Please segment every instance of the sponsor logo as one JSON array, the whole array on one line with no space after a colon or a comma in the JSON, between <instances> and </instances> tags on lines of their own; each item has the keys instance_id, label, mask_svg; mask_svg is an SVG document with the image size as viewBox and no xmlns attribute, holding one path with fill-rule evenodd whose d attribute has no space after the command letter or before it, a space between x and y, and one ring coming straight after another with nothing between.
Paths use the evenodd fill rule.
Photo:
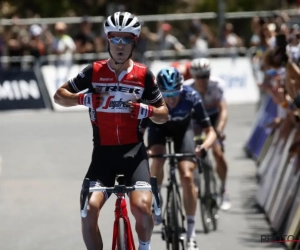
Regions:
<instances>
[{"instance_id":1,"label":"sponsor logo","mask_svg":"<svg viewBox=\"0 0 300 250\"><path fill-rule=\"evenodd\" d=\"M37 100L41 98L37 82L34 80L24 81L26 80L22 80L16 81L18 80L14 80L12 81L5 81L1 84L0 82L0 101L3 100L26 100L31 98Z\"/></svg>"},{"instance_id":2,"label":"sponsor logo","mask_svg":"<svg viewBox=\"0 0 300 250\"><path fill-rule=\"evenodd\" d=\"M129 107L126 102L123 101L121 97L120 100L111 100L115 97L113 96L109 96L103 108L101 109L109 109L107 108L116 109L125 109Z\"/></svg>"},{"instance_id":3,"label":"sponsor logo","mask_svg":"<svg viewBox=\"0 0 300 250\"><path fill-rule=\"evenodd\" d=\"M142 89L140 88L129 87L119 86L104 86L98 85L94 87L98 89L102 92L115 92L119 91L125 93L135 93L137 95L141 94Z\"/></svg>"},{"instance_id":4,"label":"sponsor logo","mask_svg":"<svg viewBox=\"0 0 300 250\"><path fill-rule=\"evenodd\" d=\"M159 89L157 89L151 92L153 93L151 94L155 95L159 93Z\"/></svg>"},{"instance_id":5,"label":"sponsor logo","mask_svg":"<svg viewBox=\"0 0 300 250\"><path fill-rule=\"evenodd\" d=\"M124 83L131 83L137 85L141 85L141 83L136 81L126 80L124 80Z\"/></svg>"},{"instance_id":6,"label":"sponsor logo","mask_svg":"<svg viewBox=\"0 0 300 250\"><path fill-rule=\"evenodd\" d=\"M91 104L91 100L89 96L86 96L86 101L85 99L86 104Z\"/></svg>"},{"instance_id":7,"label":"sponsor logo","mask_svg":"<svg viewBox=\"0 0 300 250\"><path fill-rule=\"evenodd\" d=\"M151 186L148 182L142 181L138 181L134 184L137 186Z\"/></svg>"},{"instance_id":8,"label":"sponsor logo","mask_svg":"<svg viewBox=\"0 0 300 250\"><path fill-rule=\"evenodd\" d=\"M201 101L197 96L195 92L188 92L187 94L186 92L185 99L194 103L195 104Z\"/></svg>"},{"instance_id":9,"label":"sponsor logo","mask_svg":"<svg viewBox=\"0 0 300 250\"><path fill-rule=\"evenodd\" d=\"M96 117L96 111L92 109L90 111L90 118L91 122L97 126Z\"/></svg>"},{"instance_id":10,"label":"sponsor logo","mask_svg":"<svg viewBox=\"0 0 300 250\"><path fill-rule=\"evenodd\" d=\"M99 80L102 81L113 81L113 78L101 78L100 76Z\"/></svg>"},{"instance_id":11,"label":"sponsor logo","mask_svg":"<svg viewBox=\"0 0 300 250\"><path fill-rule=\"evenodd\" d=\"M81 71L80 73L79 71L79 76L82 78L86 77L85 76L85 74Z\"/></svg>"}]
</instances>

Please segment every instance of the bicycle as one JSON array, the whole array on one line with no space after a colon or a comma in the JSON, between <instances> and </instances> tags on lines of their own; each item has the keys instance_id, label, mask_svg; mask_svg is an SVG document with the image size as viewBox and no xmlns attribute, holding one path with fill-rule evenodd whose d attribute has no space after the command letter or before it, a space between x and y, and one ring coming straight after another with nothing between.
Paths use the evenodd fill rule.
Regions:
<instances>
[{"instance_id":1,"label":"bicycle","mask_svg":"<svg viewBox=\"0 0 300 250\"><path fill-rule=\"evenodd\" d=\"M217 183L214 172L212 163L207 154L207 156L203 158L198 158L198 171L199 175L197 180L195 177L195 183L198 188L198 197L201 217L204 233L208 233L212 230L217 230L217 222L219 218L218 212L219 208L217 199L218 197L217 187ZM203 144L204 138L201 136L195 136L194 141L199 145Z\"/></svg>"},{"instance_id":2,"label":"bicycle","mask_svg":"<svg viewBox=\"0 0 300 250\"><path fill-rule=\"evenodd\" d=\"M81 194L82 198L81 209L81 215L84 219L87 215L87 211L88 199L89 193L97 191L105 191L110 194L112 193L116 194L117 198L115 204L115 220L113 226L113 231L112 250L118 249L119 250L136 250L134 243L131 227L130 221L128 215L127 206L125 196L126 193L136 190L148 190L152 191L154 198L154 204L155 214L160 215L161 213L160 206L160 202L158 194L157 180L156 177L151 177L150 182L151 185L144 186L133 185L135 186L125 186L125 180L124 175L117 175L116 179L118 184L113 187L95 187L91 188L89 179L84 179Z\"/></svg>"},{"instance_id":3,"label":"bicycle","mask_svg":"<svg viewBox=\"0 0 300 250\"><path fill-rule=\"evenodd\" d=\"M176 178L176 159L182 157L195 157L195 154L189 153L174 153L172 145L172 141L173 141L171 137L166 137L167 154L158 154L148 156L151 158L169 158L169 174L167 188L167 200L165 208L163 212L162 229L162 238L166 243L167 250L170 250L170 244L172 250L179 250L181 244L181 249L184 250L185 248L184 241L184 237L181 235L186 232L184 225L185 217L183 212L181 195L180 195L178 182Z\"/></svg>"}]
</instances>

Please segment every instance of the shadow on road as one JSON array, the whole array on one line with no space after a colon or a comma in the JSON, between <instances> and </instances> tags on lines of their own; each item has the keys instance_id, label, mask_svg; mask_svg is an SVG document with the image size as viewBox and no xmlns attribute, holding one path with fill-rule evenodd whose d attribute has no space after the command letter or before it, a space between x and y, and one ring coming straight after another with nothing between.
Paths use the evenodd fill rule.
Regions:
<instances>
[{"instance_id":1,"label":"shadow on road","mask_svg":"<svg viewBox=\"0 0 300 250\"><path fill-rule=\"evenodd\" d=\"M239 233L238 237L241 244L252 248L261 249L270 248L283 249L287 249L284 244L276 243L262 242L264 238L268 236L273 235L271 228L263 211L258 205L255 198L256 192L257 187L253 187L249 188L249 185L253 186L252 185L257 182L256 176L250 175L246 175L241 177L241 181L245 189L240 191L244 194L240 198L242 205L243 211L238 213L244 213L247 222L249 226L247 231L241 232ZM234 210L227 212L234 214Z\"/></svg>"}]
</instances>

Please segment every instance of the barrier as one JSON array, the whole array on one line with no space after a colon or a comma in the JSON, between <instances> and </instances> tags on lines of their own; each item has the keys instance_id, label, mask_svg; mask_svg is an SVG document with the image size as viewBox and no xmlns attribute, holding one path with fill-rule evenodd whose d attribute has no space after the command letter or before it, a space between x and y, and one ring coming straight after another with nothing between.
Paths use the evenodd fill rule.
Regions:
<instances>
[{"instance_id":1,"label":"barrier","mask_svg":"<svg viewBox=\"0 0 300 250\"><path fill-rule=\"evenodd\" d=\"M37 75L34 70L30 70L24 71L15 69L17 70L8 70L0 71L0 110L7 110L30 109L39 109L50 108L47 101L48 97L48 93L45 92L43 87L44 83Z\"/></svg>"},{"instance_id":2,"label":"barrier","mask_svg":"<svg viewBox=\"0 0 300 250\"><path fill-rule=\"evenodd\" d=\"M288 235L298 240L300 233L300 168L299 164L300 150L294 143L299 141L300 137L300 126L294 123L293 118L293 114L287 110L286 117L282 117L281 123L277 127L272 130L266 128L266 125L272 121L277 115L277 111L279 104L274 103L271 97L267 96L265 100L261 102L258 112L249 136L247 140L244 148L248 156L252 157L257 163L257 175L259 178L259 186L256 193L256 199L257 203L264 211L269 221L270 225L277 235L284 237ZM286 242L288 249L300 249L300 243L290 242ZM291 145L296 148L291 151Z\"/></svg>"},{"instance_id":3,"label":"barrier","mask_svg":"<svg viewBox=\"0 0 300 250\"><path fill-rule=\"evenodd\" d=\"M246 57L226 57L222 58L211 58L210 61L212 70L211 73L212 75L217 76L221 78L225 81L224 92L224 96L226 101L229 105L234 104L242 104L257 103L259 99L259 92L256 85L252 71L250 59ZM170 66L173 61L166 61L154 60L149 66L152 72L156 75L162 68Z\"/></svg>"},{"instance_id":4,"label":"barrier","mask_svg":"<svg viewBox=\"0 0 300 250\"><path fill-rule=\"evenodd\" d=\"M46 65L41 67L41 73L44 79L45 84L50 97L51 102L54 110L57 111L81 111L88 110L88 108L80 105L71 107L64 107L59 105L55 103L53 97L57 89L64 83L70 79L75 77L86 65L81 65L61 66L57 67L53 65Z\"/></svg>"}]
</instances>

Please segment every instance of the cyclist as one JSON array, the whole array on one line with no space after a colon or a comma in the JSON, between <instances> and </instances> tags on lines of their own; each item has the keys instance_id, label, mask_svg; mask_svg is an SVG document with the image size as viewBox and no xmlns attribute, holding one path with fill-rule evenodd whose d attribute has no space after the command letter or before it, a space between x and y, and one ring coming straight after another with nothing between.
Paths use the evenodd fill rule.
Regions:
<instances>
[{"instance_id":1,"label":"cyclist","mask_svg":"<svg viewBox=\"0 0 300 250\"><path fill-rule=\"evenodd\" d=\"M140 120L148 117L155 123L165 123L168 118L168 110L152 73L145 65L134 62L130 59L141 29L140 21L129 12L117 12L107 18L104 24L104 30L107 36L110 57L108 60L96 61L84 68L78 75L61 86L57 91L54 97L56 103L66 107L78 105L84 105L88 107L93 130L93 150L91 163L85 177L90 179L92 187L99 185L114 186L116 174L125 174L126 185L149 185L150 179L150 173L147 153L142 138L140 127ZM136 229L140 243L138 250L150 250L150 241L153 229L153 218L151 210L152 194L148 191L134 191L129 195L132 213L136 220ZM107 193L93 192L90 197L87 217L82 219L82 234L87 249L103 249L103 244L97 222L99 213L108 197ZM147 105L138 101L143 98L148 101ZM81 91L87 89L86 94Z\"/></svg>"},{"instance_id":2,"label":"cyclist","mask_svg":"<svg viewBox=\"0 0 300 250\"><path fill-rule=\"evenodd\" d=\"M190 71L193 78L188 80L184 82L184 85L191 86L198 91L201 95L203 99L203 103L208 114L210 118L212 124L218 136L218 141L217 139L212 148L214 157L216 162L216 170L221 181L221 202L220 207L222 210L226 210L230 209L231 205L230 201L229 196L226 192L226 183L227 169L228 169L223 150L223 144L222 142L225 138L224 131L226 123L228 118L228 114L226 102L223 95L223 89L225 84L223 80L217 77L210 75L211 68L210 67L210 61L206 58L199 58L193 60L191 64ZM196 124L195 129L195 133L199 133L200 131Z\"/></svg>"},{"instance_id":3,"label":"cyclist","mask_svg":"<svg viewBox=\"0 0 300 250\"><path fill-rule=\"evenodd\" d=\"M216 138L216 134L204 109L200 95L195 90L188 86L183 86L183 78L179 71L172 67L167 67L159 71L156 77L159 89L161 91L169 110L169 121L164 124L156 124L151 121L148 122L148 146L152 154L165 154L165 136L173 136L175 153L191 153L195 152L195 146L193 143L194 134L192 126L192 110L195 109L196 118L199 125L203 128L207 135L206 139L202 145L196 149L197 154L203 156L212 145ZM198 250L195 238L195 218L197 202L197 196L194 181L193 173L196 167L195 159L186 157L179 159L179 170L183 192L183 200L187 218L187 250ZM158 184L160 189L163 180L164 173L163 168L165 160L160 158L154 158L152 162L151 171L151 175L157 177ZM163 217L154 215L155 224L157 225L161 223Z\"/></svg>"},{"instance_id":4,"label":"cyclist","mask_svg":"<svg viewBox=\"0 0 300 250\"><path fill-rule=\"evenodd\" d=\"M170 64L172 65L169 66L176 68L182 75L185 81L186 80L191 79L192 77L190 73L190 70L189 69L191 65L191 61L181 62L183 61L176 61Z\"/></svg>"}]
</instances>

